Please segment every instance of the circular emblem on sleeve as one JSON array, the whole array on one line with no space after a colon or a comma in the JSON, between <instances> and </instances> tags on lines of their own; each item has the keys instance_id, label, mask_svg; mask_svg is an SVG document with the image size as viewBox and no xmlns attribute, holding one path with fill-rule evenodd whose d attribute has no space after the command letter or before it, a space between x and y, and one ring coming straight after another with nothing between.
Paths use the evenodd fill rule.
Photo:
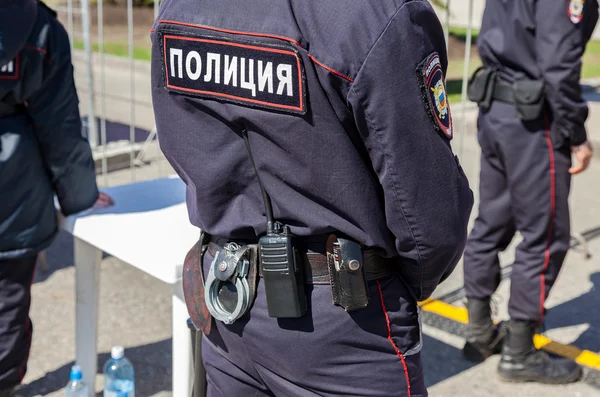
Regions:
<instances>
[{"instance_id":1,"label":"circular emblem on sleeve","mask_svg":"<svg viewBox=\"0 0 600 397\"><path fill-rule=\"evenodd\" d=\"M583 16L584 0L570 0L568 10L568 14L570 18L571 21L575 24L577 24L582 20Z\"/></svg>"},{"instance_id":2,"label":"circular emblem on sleeve","mask_svg":"<svg viewBox=\"0 0 600 397\"><path fill-rule=\"evenodd\" d=\"M422 93L424 98L436 130L448 139L452 139L453 135L452 126L452 119L444 79L444 74L442 68L440 59L438 53L434 53L429 56L419 65L418 70L421 80L421 85Z\"/></svg>"}]
</instances>

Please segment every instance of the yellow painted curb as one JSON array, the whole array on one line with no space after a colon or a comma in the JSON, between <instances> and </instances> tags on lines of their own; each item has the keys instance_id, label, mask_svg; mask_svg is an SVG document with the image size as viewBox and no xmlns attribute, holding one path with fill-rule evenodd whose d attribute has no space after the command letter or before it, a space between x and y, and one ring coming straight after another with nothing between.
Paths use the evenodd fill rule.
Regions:
<instances>
[{"instance_id":1,"label":"yellow painted curb","mask_svg":"<svg viewBox=\"0 0 600 397\"><path fill-rule=\"evenodd\" d=\"M534 343L536 347L557 355L574 360L579 364L585 366L598 370L600 370L600 355L590 351L581 349L573 345L566 345L553 341L542 335L537 334L534 338ZM419 303L419 306L425 311L436 314L463 324L468 323L468 317L467 310L461 307L457 307L444 302L432 299L427 300Z\"/></svg>"}]
</instances>

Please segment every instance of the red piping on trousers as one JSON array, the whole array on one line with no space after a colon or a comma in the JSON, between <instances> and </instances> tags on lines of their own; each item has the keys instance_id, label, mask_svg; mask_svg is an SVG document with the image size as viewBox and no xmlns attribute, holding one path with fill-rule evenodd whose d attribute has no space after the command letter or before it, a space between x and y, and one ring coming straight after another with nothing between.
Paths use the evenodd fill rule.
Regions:
<instances>
[{"instance_id":1,"label":"red piping on trousers","mask_svg":"<svg viewBox=\"0 0 600 397\"><path fill-rule=\"evenodd\" d=\"M540 321L544 319L545 289L545 276L544 274L548 269L550 258L550 245L552 241L552 236L554 224L555 210L555 164L553 147L550 135L548 116L545 112L545 136L548 147L550 166L550 192L551 196L550 221L548 233L547 246L545 252L544 264L542 272L540 276Z\"/></svg>"},{"instance_id":2,"label":"red piping on trousers","mask_svg":"<svg viewBox=\"0 0 600 397\"><path fill-rule=\"evenodd\" d=\"M376 280L383 312L385 317L387 327L388 337L387 335L388 340L394 349L395 353L399 358L402 364L407 384L407 396L411 397L411 390L410 379L405 359L398 349L391 336L391 329L390 322L386 307L384 302L383 295L380 283L378 280Z\"/></svg>"}]
</instances>

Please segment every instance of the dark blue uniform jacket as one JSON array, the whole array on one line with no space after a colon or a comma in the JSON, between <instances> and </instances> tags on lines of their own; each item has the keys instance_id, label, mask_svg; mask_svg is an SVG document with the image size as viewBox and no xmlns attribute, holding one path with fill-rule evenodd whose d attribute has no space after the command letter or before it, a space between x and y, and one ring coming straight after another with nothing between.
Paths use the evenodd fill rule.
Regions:
<instances>
[{"instance_id":1,"label":"dark blue uniform jacket","mask_svg":"<svg viewBox=\"0 0 600 397\"><path fill-rule=\"evenodd\" d=\"M552 120L552 134L557 143L568 142L572 145L579 145L587 140L585 124L588 114L588 107L582 96L580 83L582 56L598 19L598 0L530 0L508 1L487 1L478 42L478 50L485 66L499 68L503 79L509 84L518 79L541 79L545 82L546 97L550 107Z\"/></svg>"},{"instance_id":2,"label":"dark blue uniform jacket","mask_svg":"<svg viewBox=\"0 0 600 397\"><path fill-rule=\"evenodd\" d=\"M440 280L451 272L462 254L473 198L467 180L451 149L452 123L443 80L448 60L441 26L428 0L413 0L343 2L334 0L312 2L289 0L276 3L252 0L168 0L163 2L153 31L152 85L157 127L162 151L186 183L190 222L212 235L251 240L266 232L265 212L259 185L241 134L246 130L261 181L272 199L275 218L291 226L292 232L301 237L337 233L350 237L388 257L398 257L398 269L420 299L429 296Z\"/></svg>"},{"instance_id":3,"label":"dark blue uniform jacket","mask_svg":"<svg viewBox=\"0 0 600 397\"><path fill-rule=\"evenodd\" d=\"M35 1L10 0L0 3L0 259L14 258L35 253L48 246L57 232L56 212L53 198L56 193L63 213L69 215L91 207L97 198L94 163L88 142L82 137L77 95L75 89L68 36L51 11Z\"/></svg>"}]
</instances>

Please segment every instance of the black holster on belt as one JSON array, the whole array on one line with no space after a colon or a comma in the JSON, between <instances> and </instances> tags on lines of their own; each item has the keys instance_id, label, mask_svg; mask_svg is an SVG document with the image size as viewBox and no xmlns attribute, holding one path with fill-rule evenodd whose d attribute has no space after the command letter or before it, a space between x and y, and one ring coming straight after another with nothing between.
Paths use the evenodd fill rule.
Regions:
<instances>
[{"instance_id":1,"label":"black holster on belt","mask_svg":"<svg viewBox=\"0 0 600 397\"><path fill-rule=\"evenodd\" d=\"M492 69L480 67L474 73L468 83L467 96L469 100L478 104L484 112L487 112L491 104L492 100L493 90L496 83L497 72Z\"/></svg>"},{"instance_id":2,"label":"black holster on belt","mask_svg":"<svg viewBox=\"0 0 600 397\"><path fill-rule=\"evenodd\" d=\"M365 264L362 247L356 242L331 235L327 241L328 261L333 304L339 306L343 307L345 311L351 311L361 309L367 306L369 301L369 293L365 271Z\"/></svg>"},{"instance_id":3,"label":"black holster on belt","mask_svg":"<svg viewBox=\"0 0 600 397\"><path fill-rule=\"evenodd\" d=\"M543 111L545 103L545 91L544 82L541 80L526 80L524 79L515 81L512 86L514 93L515 104L519 118L524 121L530 121L538 119L541 115Z\"/></svg>"},{"instance_id":4,"label":"black holster on belt","mask_svg":"<svg viewBox=\"0 0 600 397\"><path fill-rule=\"evenodd\" d=\"M474 72L469 82L467 94L469 99L479 105L484 113L488 110L493 100L497 100L515 105L519 119L523 121L530 121L538 119L541 115L543 111L545 103L545 86L543 80L520 79L511 84L501 82L498 78L498 72L492 68L481 67Z\"/></svg>"}]
</instances>

